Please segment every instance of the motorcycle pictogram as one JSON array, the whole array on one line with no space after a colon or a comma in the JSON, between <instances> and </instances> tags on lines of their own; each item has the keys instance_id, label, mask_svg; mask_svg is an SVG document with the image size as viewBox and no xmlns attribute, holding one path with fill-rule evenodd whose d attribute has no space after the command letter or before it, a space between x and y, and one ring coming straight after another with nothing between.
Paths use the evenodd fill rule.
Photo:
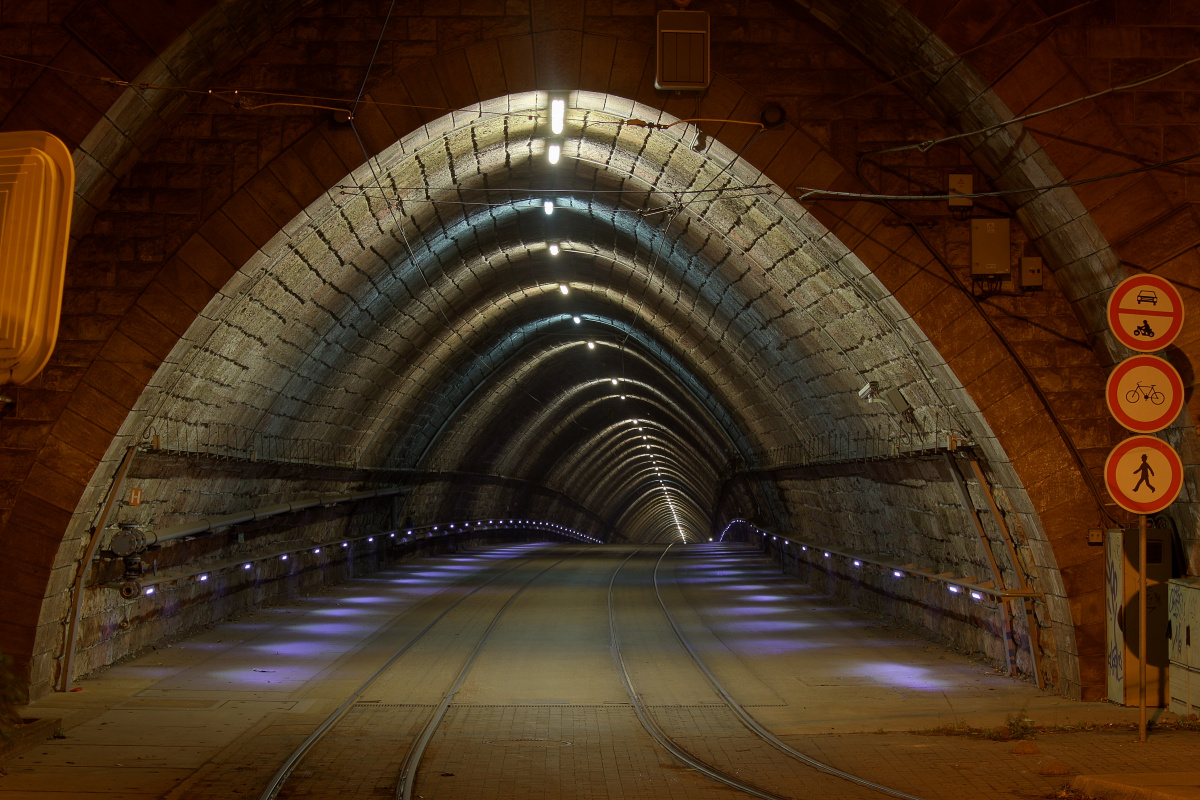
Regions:
<instances>
[{"instance_id":1,"label":"motorcycle pictogram","mask_svg":"<svg viewBox=\"0 0 1200 800\"><path fill-rule=\"evenodd\" d=\"M1155 333L1149 325L1148 320L1144 319L1142 325L1137 327L1133 331L1134 336L1146 336L1147 338L1151 338L1155 337Z\"/></svg>"}]
</instances>

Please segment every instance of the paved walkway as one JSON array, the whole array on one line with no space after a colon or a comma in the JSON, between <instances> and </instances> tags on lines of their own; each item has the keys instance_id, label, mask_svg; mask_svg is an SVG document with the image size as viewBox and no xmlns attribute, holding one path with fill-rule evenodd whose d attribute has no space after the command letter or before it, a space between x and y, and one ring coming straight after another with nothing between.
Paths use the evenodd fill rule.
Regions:
<instances>
[{"instance_id":1,"label":"paved walkway","mask_svg":"<svg viewBox=\"0 0 1200 800\"><path fill-rule=\"evenodd\" d=\"M998 674L993 669L815 596L753 551L725 548L708 552L673 550L659 575L663 596L691 643L738 701L795 749L835 767L925 799L1048 797L1072 783L1092 797L1196 800L1200 733L1156 732L1141 745L1131 729L1045 732L1022 742L910 732L956 725L995 727L1017 714L1040 725L1128 724L1137 710L1069 702ZM290 604L250 614L80 681L82 692L53 695L31 706L27 716L62 716L66 736L0 759L0 796L7 800L254 797L294 747L400 647L473 586L534 556L535 548L522 546L416 561ZM533 581L498 623L422 761L417 793L427 798L586 798L745 797L680 764L656 746L637 721L610 654L606 604L608 579L630 549L586 548ZM483 589L456 609L358 701L339 727L302 762L284 797L390 797L403 754L479 635L508 595L563 552ZM786 797L865 797L867 791L800 766L751 742L682 653L648 583L652 560L633 560L623 570L614 608L632 678L657 721L698 755Z\"/></svg>"}]
</instances>

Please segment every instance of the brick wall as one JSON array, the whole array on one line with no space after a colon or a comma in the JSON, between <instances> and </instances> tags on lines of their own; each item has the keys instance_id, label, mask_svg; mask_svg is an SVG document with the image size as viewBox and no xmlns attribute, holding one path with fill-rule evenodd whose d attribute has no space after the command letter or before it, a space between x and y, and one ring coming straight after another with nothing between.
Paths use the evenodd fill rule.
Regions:
<instances>
[{"instance_id":1,"label":"brick wall","mask_svg":"<svg viewBox=\"0 0 1200 800\"><path fill-rule=\"evenodd\" d=\"M78 219L60 344L50 367L36 383L18 390L17 412L0 422L4 538L22 542L13 554L21 575L3 596L14 612L2 630L25 653L52 562L69 569L73 550L55 554L74 511L87 518L103 491L84 489L152 374L227 280L325 189L363 161L352 133L329 122L325 112L284 106L252 112L212 99L156 93L142 116L110 84L5 62L3 128L47 127L75 145L82 175L92 187ZM963 230L930 208L910 225L877 205L820 203L813 210L877 277L928 339L929 357L946 359L994 430L1053 548L1043 561L1068 569L1066 589L1088 688L1098 686L1100 564L1079 538L1083 529L1101 522L1096 469L1118 434L1098 407L1096 389L1111 353L1096 337L1096 288L1084 267L1059 257L1066 245L1039 223L1052 211L1017 212L1029 232L1014 239L1014 255L1042 251L1053 274L1044 293L975 303L961 290ZM833 22L787 6L729 2L714 8L716 83L699 105L700 116L755 118L762 99L780 102L797 124L783 137L764 137L744 152L746 159L778 184L928 192L950 171L973 171L981 188L996 176L983 154L946 146L869 161L856 178L857 153L937 135L939 97L910 99L911 85L872 90L889 65L858 56L854 20ZM385 39L371 99L435 106L422 110L371 104L359 110L358 129L372 154L449 107L535 88L573 86L633 98L685 118L697 112L693 100L654 93L651 84L652 6L594 3L466 5L437 16L404 6ZM214 83L346 96L356 89L381 19L363 18L361 4L322 3L302 12L289 4L228 17L246 51L215 36L221 27L204 5L179 5L150 24L108 2L67 7L5 3L5 50L95 76L188 75L200 89ZM1105 3L971 53L968 60L1016 114L1186 58L1196 39L1181 27L1197 23L1180 4ZM1117 95L1027 124L1062 175L1075 178L1117 171L1181 151L1192 135L1187 72L1142 91ZM1121 262L1186 280L1197 240L1189 171L1181 169L1080 186L1076 195ZM1055 11L1037 3L910 3L914 14L957 50L966 50ZM698 375L719 376L730 358L683 319L664 314L656 321L680 347L700 354ZM211 59L207 66L154 62L154 54L187 26ZM786 428L766 400L742 404L739 421L765 432ZM712 124L708 131L735 153L750 139L746 126ZM1193 555L1195 536L1190 493L1176 515ZM725 279L752 297L757 273L742 268ZM1188 368L1195 339L1188 335L1171 357ZM745 392L762 376L749 372L732 385ZM725 386L725 378L705 378L704 390ZM1170 436L1191 443L1190 428Z\"/></svg>"}]
</instances>

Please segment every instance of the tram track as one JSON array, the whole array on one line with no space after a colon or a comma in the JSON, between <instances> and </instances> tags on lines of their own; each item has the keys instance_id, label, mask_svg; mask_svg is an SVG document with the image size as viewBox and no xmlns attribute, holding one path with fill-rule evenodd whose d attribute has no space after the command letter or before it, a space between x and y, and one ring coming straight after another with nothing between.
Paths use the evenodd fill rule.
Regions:
<instances>
[{"instance_id":1,"label":"tram track","mask_svg":"<svg viewBox=\"0 0 1200 800\"><path fill-rule=\"evenodd\" d=\"M868 796L863 791L908 800L922 799L861 777L797 751L758 722L719 681L690 642L664 597L659 574L671 550L668 545L652 562L644 544L618 561L606 583L595 588L606 593L607 637L621 684L629 701L631 731L639 723L652 740L675 759L706 778L738 792L766 800L794 800L828 788L796 773L807 769L858 787L835 795L849 799ZM326 796L308 780L321 781L320 766L296 774L298 765L319 745L330 749L316 760L325 764L347 752L359 755L364 772L374 769L375 795L384 790L399 800L414 800L424 757L451 708L462 707L454 700L507 612L535 582L580 551L557 558L543 551L489 578L446 607L417 632L330 714L282 764L258 800L279 800L302 795ZM438 647L436 636L428 646L455 666L442 665L431 674L455 674L451 683L430 701L364 707L364 696L381 681L409 683L411 674L396 675L402 657L427 640L442 625L438 636L454 644ZM656 656L671 678L684 677L676 694L712 693L720 702L682 703L666 698L660 687L640 686L635 674L654 675L644 663L631 670L629 661L650 663ZM463 606L485 589L524 570L518 585L470 609ZM709 746L695 731L700 722L716 729L721 739L737 742L734 747ZM641 576L630 579L630 561L641 556ZM352 710L365 714L347 727L338 727ZM459 641L462 631L475 630L470 642ZM463 618L452 624L447 618L458 609ZM370 730L369 744L362 744L364 730ZM728 758L733 749L746 757Z\"/></svg>"},{"instance_id":2,"label":"tram track","mask_svg":"<svg viewBox=\"0 0 1200 800\"><path fill-rule=\"evenodd\" d=\"M739 723L757 739L795 762L873 792L907 800L923 800L917 796L884 785L835 767L798 751L783 741L755 719L731 694L706 665L688 640L662 595L659 579L659 570L671 548L668 544L655 562L652 574L653 591L660 610L670 626L676 639L686 652L691 662L704 676L709 686ZM638 717L647 731L659 744L676 758L710 778L744 793L767 800L794 800L793 796L782 794L738 777L729 771L699 757L674 738L656 721L649 705L633 683L619 639L614 609L614 587L621 568L639 553L640 549L627 557L614 573L609 588L610 631L613 638L614 653L622 679Z\"/></svg>"},{"instance_id":3,"label":"tram track","mask_svg":"<svg viewBox=\"0 0 1200 800\"><path fill-rule=\"evenodd\" d=\"M400 659L419 643L449 615L482 590L534 561L545 557L544 553L539 553L503 571L475 587L444 609L415 634L369 677L297 747L278 769L259 796L259 800L275 800L280 796L297 767L313 748L330 734L366 692L393 668ZM537 578L570 556L569 555L554 562L536 574L516 590L492 620L448 694L435 710L436 720L440 719L474 659L499 619L517 597ZM421 756L412 761L411 755L406 761L405 770L397 784L396 798L411 796L412 782ZM423 750L436 726L436 722L418 739ZM401 791L411 770L411 777L407 783L409 795L402 795Z\"/></svg>"}]
</instances>

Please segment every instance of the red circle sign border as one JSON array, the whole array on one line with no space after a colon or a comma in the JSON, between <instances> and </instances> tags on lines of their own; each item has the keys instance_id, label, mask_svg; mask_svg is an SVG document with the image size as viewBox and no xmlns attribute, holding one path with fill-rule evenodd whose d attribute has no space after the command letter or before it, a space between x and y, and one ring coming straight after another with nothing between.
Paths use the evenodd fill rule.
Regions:
<instances>
[{"instance_id":1,"label":"red circle sign border","mask_svg":"<svg viewBox=\"0 0 1200 800\"><path fill-rule=\"evenodd\" d=\"M1108 409L1116 421L1130 431L1143 434L1155 433L1167 427L1178 417L1184 402L1184 387L1178 372L1170 363L1159 357L1145 354L1128 358L1118 364L1109 375L1105 389L1105 398ZM1172 401L1163 415L1151 422L1140 422L1122 413L1118 393L1118 387L1121 379L1127 371L1140 366L1152 366L1161 370L1168 378L1172 386Z\"/></svg>"},{"instance_id":2,"label":"red circle sign border","mask_svg":"<svg viewBox=\"0 0 1200 800\"><path fill-rule=\"evenodd\" d=\"M1106 488L1110 496L1121 508L1136 514L1155 514L1169 506L1178 496L1182 488L1183 476L1182 462L1175 449L1162 440L1152 436L1134 436L1121 442L1109 453L1104 466L1104 473ZM1117 477L1114 473L1116 464L1126 452L1142 445L1156 450L1174 464L1172 479L1170 484L1163 493L1155 496L1153 502L1140 503L1124 496L1119 492L1113 492Z\"/></svg>"},{"instance_id":3,"label":"red circle sign border","mask_svg":"<svg viewBox=\"0 0 1200 800\"><path fill-rule=\"evenodd\" d=\"M1133 350L1140 352L1151 352L1168 347L1175 339L1182 329L1185 314L1182 298L1177 289L1167 280L1155 275L1143 274L1129 277L1117 285L1109 296L1106 313L1107 322L1115 337L1123 344ZM1139 339L1128 333L1119 323L1117 315L1120 311L1119 302L1130 293L1146 287L1151 287L1171 294L1174 306L1179 311L1165 334L1152 340Z\"/></svg>"}]
</instances>

